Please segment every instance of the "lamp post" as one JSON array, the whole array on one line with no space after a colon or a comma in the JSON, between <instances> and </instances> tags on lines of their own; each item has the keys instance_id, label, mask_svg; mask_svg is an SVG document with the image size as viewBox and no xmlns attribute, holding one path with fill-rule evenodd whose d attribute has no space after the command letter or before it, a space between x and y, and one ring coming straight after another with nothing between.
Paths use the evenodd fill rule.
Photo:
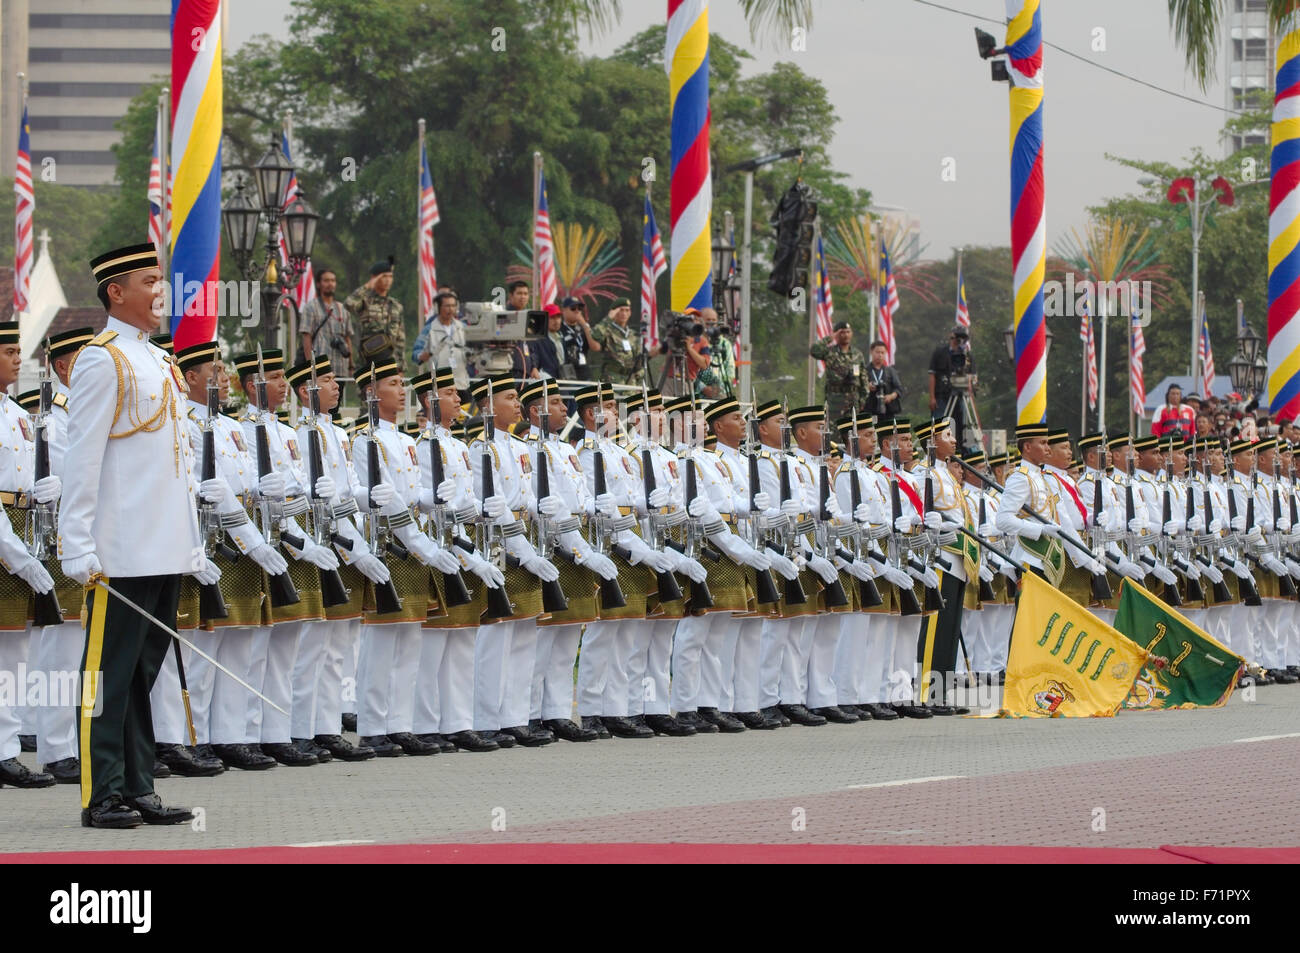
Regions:
<instances>
[{"instance_id":1,"label":"lamp post","mask_svg":"<svg viewBox=\"0 0 1300 953\"><path fill-rule=\"evenodd\" d=\"M1243 395L1247 400L1261 393L1267 380L1267 361L1260 352L1261 338L1243 318L1239 320L1237 337L1238 351L1228 363L1228 371L1234 390Z\"/></svg>"},{"instance_id":2,"label":"lamp post","mask_svg":"<svg viewBox=\"0 0 1300 953\"><path fill-rule=\"evenodd\" d=\"M712 248L713 296L713 305L721 320L720 327L725 328L732 340L739 340L739 318L736 307L736 292L739 288L739 278L735 266L734 221L733 213L727 209L723 214L722 230L715 235ZM734 384L730 378L722 382L724 394L733 394ZM718 362L716 353L713 359L716 366L726 366Z\"/></svg>"},{"instance_id":3,"label":"lamp post","mask_svg":"<svg viewBox=\"0 0 1300 953\"><path fill-rule=\"evenodd\" d=\"M272 328L281 307L288 304L291 326L297 317L295 304L289 292L298 285L308 266L320 217L306 201L299 188L297 195L285 205L284 198L295 168L284 155L277 137L273 136L268 150L254 166L226 166L251 174L256 192L256 202L242 174L237 181L235 191L222 210L222 218L233 255L236 268L246 281L262 277L261 312L264 335ZM263 218L267 226L264 259L259 259L255 250ZM282 235L287 259L283 271L277 266ZM286 354L294 350L290 339Z\"/></svg>"}]
</instances>

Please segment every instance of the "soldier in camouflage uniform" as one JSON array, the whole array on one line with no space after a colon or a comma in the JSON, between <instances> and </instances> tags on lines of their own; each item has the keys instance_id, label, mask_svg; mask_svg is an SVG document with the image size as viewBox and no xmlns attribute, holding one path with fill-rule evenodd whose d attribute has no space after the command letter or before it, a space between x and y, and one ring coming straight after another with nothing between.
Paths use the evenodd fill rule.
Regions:
<instances>
[{"instance_id":1,"label":"soldier in camouflage uniform","mask_svg":"<svg viewBox=\"0 0 1300 953\"><path fill-rule=\"evenodd\" d=\"M393 261L391 257L370 267L370 280L345 299L344 306L354 318L359 345L355 350L354 374L368 367L377 352L368 349L367 344L378 334L387 334L392 344L391 352L400 369L406 350L402 304L388 295L393 282Z\"/></svg>"},{"instance_id":2,"label":"soldier in camouflage uniform","mask_svg":"<svg viewBox=\"0 0 1300 953\"><path fill-rule=\"evenodd\" d=\"M821 339L810 347L811 356L825 363L825 406L832 419L851 415L855 408L861 412L868 394L866 372L866 358L858 348L852 346L852 330L848 321L841 321L834 325L833 334Z\"/></svg>"},{"instance_id":3,"label":"soldier in camouflage uniform","mask_svg":"<svg viewBox=\"0 0 1300 953\"><path fill-rule=\"evenodd\" d=\"M620 298L615 300L607 316L592 331L592 338L600 344L603 356L601 379L610 383L639 385L642 381L644 373L643 349L640 334L628 327L631 311L629 298Z\"/></svg>"}]
</instances>

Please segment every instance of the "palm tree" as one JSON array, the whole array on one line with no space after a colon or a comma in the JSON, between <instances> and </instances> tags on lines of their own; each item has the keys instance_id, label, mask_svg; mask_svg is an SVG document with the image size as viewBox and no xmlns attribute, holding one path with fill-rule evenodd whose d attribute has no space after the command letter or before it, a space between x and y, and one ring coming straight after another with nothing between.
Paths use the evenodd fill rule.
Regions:
<instances>
[{"instance_id":1,"label":"palm tree","mask_svg":"<svg viewBox=\"0 0 1300 953\"><path fill-rule=\"evenodd\" d=\"M1187 67L1203 91L1207 89L1214 72L1217 45L1220 37L1220 26L1227 7L1227 0L1167 0L1170 20L1176 43L1184 50ZM1273 28L1279 27L1286 18L1300 7L1300 0L1266 0L1267 11Z\"/></svg>"}]
</instances>

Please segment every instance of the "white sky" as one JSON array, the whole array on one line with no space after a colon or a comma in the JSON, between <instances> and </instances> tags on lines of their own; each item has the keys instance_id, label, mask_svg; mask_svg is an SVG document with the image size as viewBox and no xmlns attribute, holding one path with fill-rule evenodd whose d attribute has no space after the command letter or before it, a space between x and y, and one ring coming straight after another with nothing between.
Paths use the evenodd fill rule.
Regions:
<instances>
[{"instance_id":1,"label":"white sky","mask_svg":"<svg viewBox=\"0 0 1300 953\"><path fill-rule=\"evenodd\" d=\"M1009 245L1008 101L1005 85L993 83L976 53L973 27L979 25L1003 41L1005 29L909 0L816 0L805 51L797 52L769 37L752 42L735 0L716 0L710 6L710 30L749 50L754 56L746 71L759 72L784 59L823 81L840 119L830 155L852 184L872 189L877 204L904 208L920 221L928 257L943 257L957 245ZM1133 172L1105 159L1105 153L1177 163L1197 146L1217 156L1224 111L1173 97L1111 74L1050 49L1045 50L1044 142L1049 246L1086 221L1086 207L1136 188ZM1137 78L1222 107L1224 88L1216 82L1204 95L1187 76L1169 31L1166 0L1043 0L1043 39ZM286 39L290 0L229 0L229 48L262 31ZM667 14L664 0L624 0L622 22L604 37L582 38L585 51L604 56ZM946 6L1000 20L1006 15L1002 0L937 0ZM956 181L940 179L945 158L955 159ZM1095 29L1104 29L1105 52L1092 52Z\"/></svg>"}]
</instances>

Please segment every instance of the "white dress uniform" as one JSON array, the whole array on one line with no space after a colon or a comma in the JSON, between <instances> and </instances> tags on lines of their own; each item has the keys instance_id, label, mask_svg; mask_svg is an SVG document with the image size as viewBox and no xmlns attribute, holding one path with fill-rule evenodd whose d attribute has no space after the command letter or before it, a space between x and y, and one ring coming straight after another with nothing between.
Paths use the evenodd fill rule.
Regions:
<instances>
[{"instance_id":1,"label":"white dress uniform","mask_svg":"<svg viewBox=\"0 0 1300 953\"><path fill-rule=\"evenodd\" d=\"M869 633L861 663L861 687L857 692L866 704L888 705L891 701L891 683L893 654L902 626L912 627L912 620L904 620L895 607L893 612L874 612L866 614L869 621ZM863 500L873 508L872 527L880 525L892 532L891 507L888 479L882 472L863 462L858 474L864 488ZM883 541L871 541L870 549L884 556ZM877 562L874 568L883 568Z\"/></svg>"},{"instance_id":2,"label":"white dress uniform","mask_svg":"<svg viewBox=\"0 0 1300 953\"><path fill-rule=\"evenodd\" d=\"M536 617L494 622L479 627L475 648L474 730L480 732L527 726L528 722L534 669L536 664L538 631ZM502 526L511 524L519 513L535 519L537 503L532 481L528 445L503 429L496 427L490 452L485 454L485 442L481 434L469 447L474 487L481 487L485 455L493 466L493 490L505 500L505 513L496 521ZM513 555L535 552L525 537L520 535L506 538L506 548Z\"/></svg>"},{"instance_id":3,"label":"white dress uniform","mask_svg":"<svg viewBox=\"0 0 1300 953\"><path fill-rule=\"evenodd\" d=\"M916 616L898 616L888 678L889 703L903 705L910 704L915 697L914 685L918 666L917 659L919 639L925 616L921 614ZM913 517L919 520L922 514L913 499L919 501L923 500L922 488L917 483L915 476L905 470L894 471L891 457L881 456L880 473L887 480L899 479L900 483L900 516ZM909 494L901 489L904 483L913 491ZM891 506L888 512L892 515L892 496L891 492Z\"/></svg>"},{"instance_id":4,"label":"white dress uniform","mask_svg":"<svg viewBox=\"0 0 1300 953\"><path fill-rule=\"evenodd\" d=\"M0 394L0 488L14 493L29 491L33 485L34 460L31 426L26 412L8 395ZM17 735L37 733L37 710L24 705L0 706L0 761L19 755L20 745ZM34 668L40 640L32 636L30 624L22 629L0 632L0 671L15 672L28 661L30 651ZM5 569L27 559L27 545L13 530L6 514L0 521L0 563ZM81 649L78 645L78 658L70 670L78 670ZM50 464L53 472L53 452Z\"/></svg>"},{"instance_id":5,"label":"white dress uniform","mask_svg":"<svg viewBox=\"0 0 1300 953\"><path fill-rule=\"evenodd\" d=\"M836 692L836 705L861 705L876 701L874 681L880 669L882 653L879 649L881 629L878 623L886 614L868 612L839 613L840 631L835 650L833 678ZM854 520L859 532L886 522L876 475L860 460L848 460L835 476L834 489L841 513ZM860 502L867 504L870 512L867 524L856 523L853 504L853 485L856 480ZM876 576L878 565L865 556L868 547L865 543L861 547L867 564ZM845 549L852 549L852 540L844 540ZM836 559L836 566L843 569L844 561Z\"/></svg>"},{"instance_id":6,"label":"white dress uniform","mask_svg":"<svg viewBox=\"0 0 1300 953\"><path fill-rule=\"evenodd\" d=\"M1263 606L1265 623L1262 629L1257 632L1255 648L1259 664L1267 670L1285 669L1285 645L1288 638L1292 601L1277 597L1265 597ZM1273 479L1271 473L1261 471L1258 476L1258 483L1255 489L1255 508L1256 524L1264 531L1266 542L1263 550L1271 558L1271 542L1274 535L1289 532L1289 513L1283 508L1275 521L1272 507ZM1277 581L1271 581L1272 591L1277 592Z\"/></svg>"},{"instance_id":7,"label":"white dress uniform","mask_svg":"<svg viewBox=\"0 0 1300 953\"><path fill-rule=\"evenodd\" d=\"M308 620L297 619L259 626L252 649L249 683L286 711L291 711L293 691L292 678L299 637ZM272 418L267 424L266 430L272 468L284 477L286 498L303 496L306 492L306 476L297 453L290 451L290 440L296 448L296 433L289 427ZM291 739L290 718L249 694L248 725L244 742L255 745L289 743ZM255 449L257 416L252 404L240 420L248 446ZM301 535L301 529L290 520L284 524L295 535Z\"/></svg>"},{"instance_id":8,"label":"white dress uniform","mask_svg":"<svg viewBox=\"0 0 1300 953\"><path fill-rule=\"evenodd\" d=\"M802 669L791 673L798 686L801 697L798 702L813 710L837 705L838 692L834 680L835 657L844 615L853 617L854 613L823 612L818 614L805 633L800 651L803 657ZM808 512L816 514L819 508L820 458L795 446L792 451L799 463L800 485L804 494L804 505ZM787 701L783 688L783 703Z\"/></svg>"},{"instance_id":9,"label":"white dress uniform","mask_svg":"<svg viewBox=\"0 0 1300 953\"><path fill-rule=\"evenodd\" d=\"M728 657L723 658L723 680L730 703L726 710L736 712L756 712L760 710L759 674L763 626L766 620L763 615L738 617L734 652ZM729 472L731 480L734 511L738 519L754 516L750 508L749 461L747 455L739 448L733 448L719 441L718 451ZM772 577L779 587L781 578L773 569ZM762 492L760 467L760 486L753 488L755 492Z\"/></svg>"},{"instance_id":10,"label":"white dress uniform","mask_svg":"<svg viewBox=\"0 0 1300 953\"><path fill-rule=\"evenodd\" d=\"M806 653L799 655L806 629L810 631L817 621L814 615L800 615L787 618L771 617L762 620L759 650L759 710L787 703L787 696L793 697L799 693L792 674L800 667L796 657L803 659L806 672ZM764 515L774 519L781 516L780 503L780 471L782 456L781 448L764 445L759 469L761 490L768 495L771 505ZM785 457L789 463L791 498L802 502L804 492L801 487L807 475L791 453ZM809 599L816 599L815 593L808 593Z\"/></svg>"},{"instance_id":11,"label":"white dress uniform","mask_svg":"<svg viewBox=\"0 0 1300 953\"><path fill-rule=\"evenodd\" d=\"M77 671L84 643L81 620L75 617L57 626L46 627L33 635L29 670L48 673ZM77 756L75 706L57 706L49 704L36 710L34 727L37 741L36 760L40 766ZM56 377L53 381L54 398L46 423L51 473L62 477L65 473L65 458L67 446L68 419L67 388Z\"/></svg>"},{"instance_id":12,"label":"white dress uniform","mask_svg":"<svg viewBox=\"0 0 1300 953\"><path fill-rule=\"evenodd\" d=\"M361 618L307 620L302 624L292 676L291 737L311 739L318 735L338 735L341 727L344 660L352 657L360 636ZM325 413L315 421L315 430L321 445L322 473L333 481L336 493L329 505L340 513L335 522L335 533L352 541L352 549L330 545L342 564L350 564L369 550L356 521L356 498L359 482L347 454L347 435ZM312 426L304 412L296 433L297 445L305 456L308 451ZM308 467L304 456L304 470Z\"/></svg>"}]
</instances>

